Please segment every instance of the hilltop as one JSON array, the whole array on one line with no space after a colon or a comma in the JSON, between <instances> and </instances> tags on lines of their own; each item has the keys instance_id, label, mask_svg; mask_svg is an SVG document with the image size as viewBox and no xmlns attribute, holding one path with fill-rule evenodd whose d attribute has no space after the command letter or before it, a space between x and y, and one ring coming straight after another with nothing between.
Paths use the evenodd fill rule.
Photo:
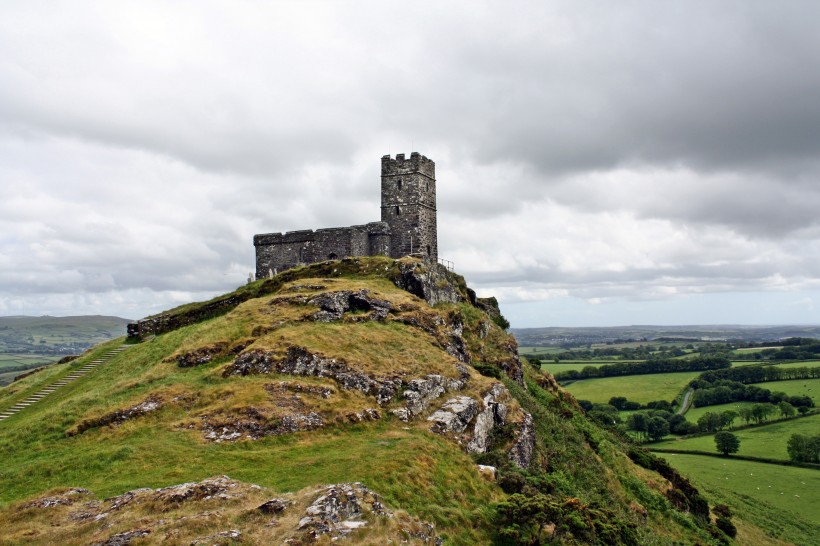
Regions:
<instances>
[{"instance_id":1,"label":"hilltop","mask_svg":"<svg viewBox=\"0 0 820 546\"><path fill-rule=\"evenodd\" d=\"M559 387L550 375L522 362L494 299L478 299L459 275L415 260L374 257L329 261L287 271L212 300L180 307L129 326L130 336L99 345L71 363L54 365L0 390L0 411L67 377L78 377L0 423L0 534L7 543L116 544L167 542L181 544L327 543L344 536L352 543L471 544L501 543L632 544L720 544L726 538L712 523L707 503L691 485L664 462L584 417L574 398Z\"/></svg>"}]
</instances>

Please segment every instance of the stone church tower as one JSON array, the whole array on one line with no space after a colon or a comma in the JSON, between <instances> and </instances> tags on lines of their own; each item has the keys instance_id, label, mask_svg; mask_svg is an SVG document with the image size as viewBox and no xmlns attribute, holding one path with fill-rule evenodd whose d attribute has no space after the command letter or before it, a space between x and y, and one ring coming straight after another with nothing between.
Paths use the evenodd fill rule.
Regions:
<instances>
[{"instance_id":1,"label":"stone church tower","mask_svg":"<svg viewBox=\"0 0 820 546\"><path fill-rule=\"evenodd\" d=\"M404 154L397 154L395 160L388 155L381 158L381 221L354 226L274 233L256 234L253 239L256 250L256 279L264 278L296 266L353 256L389 255L392 259L412 255L434 264L438 262L435 162L414 151L407 160Z\"/></svg>"},{"instance_id":2,"label":"stone church tower","mask_svg":"<svg viewBox=\"0 0 820 546\"><path fill-rule=\"evenodd\" d=\"M381 172L381 221L389 224L391 236L390 257L398 258L408 255L416 255L436 263L438 259L435 162L414 151L407 160L403 154L397 154L394 160L388 155L382 157Z\"/></svg>"}]
</instances>

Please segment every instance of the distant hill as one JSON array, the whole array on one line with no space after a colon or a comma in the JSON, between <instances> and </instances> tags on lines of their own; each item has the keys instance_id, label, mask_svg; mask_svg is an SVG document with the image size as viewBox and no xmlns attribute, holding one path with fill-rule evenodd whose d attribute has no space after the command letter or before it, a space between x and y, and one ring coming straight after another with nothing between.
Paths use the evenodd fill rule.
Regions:
<instances>
[{"instance_id":1,"label":"distant hill","mask_svg":"<svg viewBox=\"0 0 820 546\"><path fill-rule=\"evenodd\" d=\"M92 315L63 317L43 316L0 316L0 385L8 384L21 372L54 362L67 355L78 355L99 343L125 335L127 324L132 321L120 317Z\"/></svg>"},{"instance_id":2,"label":"distant hill","mask_svg":"<svg viewBox=\"0 0 820 546\"><path fill-rule=\"evenodd\" d=\"M172 543L177 544L336 544L501 544L723 544L721 532L711 523L707 501L664 461L586 417L573 397L547 374L520 362L515 341L506 331L493 299L479 300L459 276L416 260L376 257L329 261L286 271L206 302L190 304L138 322L138 339L105 342L74 362L54 365L0 390L0 511L0 534L7 543L80 544Z\"/></svg>"},{"instance_id":3,"label":"distant hill","mask_svg":"<svg viewBox=\"0 0 820 546\"><path fill-rule=\"evenodd\" d=\"M611 327L561 327L515 328L510 330L520 345L528 347L572 345L630 341L645 341L678 339L688 341L720 341L749 342L776 341L792 337L803 337L820 338L820 325L747 326L743 325L690 325L678 326L635 325Z\"/></svg>"}]
</instances>

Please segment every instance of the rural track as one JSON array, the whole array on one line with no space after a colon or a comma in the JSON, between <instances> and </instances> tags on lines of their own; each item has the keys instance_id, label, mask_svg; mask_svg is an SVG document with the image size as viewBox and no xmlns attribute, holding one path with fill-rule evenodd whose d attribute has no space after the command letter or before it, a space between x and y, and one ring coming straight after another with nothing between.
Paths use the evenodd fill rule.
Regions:
<instances>
[{"instance_id":1,"label":"rural track","mask_svg":"<svg viewBox=\"0 0 820 546\"><path fill-rule=\"evenodd\" d=\"M683 415L687 411L690 397L693 393L695 389L689 388L685 394L685 395L680 408L676 413L679 415Z\"/></svg>"},{"instance_id":2,"label":"rural track","mask_svg":"<svg viewBox=\"0 0 820 546\"><path fill-rule=\"evenodd\" d=\"M0 412L0 422L18 413L28 407L42 400L54 392L80 378L128 348L130 345L122 345L105 353L100 357L94 360L54 382L7 409Z\"/></svg>"}]
</instances>

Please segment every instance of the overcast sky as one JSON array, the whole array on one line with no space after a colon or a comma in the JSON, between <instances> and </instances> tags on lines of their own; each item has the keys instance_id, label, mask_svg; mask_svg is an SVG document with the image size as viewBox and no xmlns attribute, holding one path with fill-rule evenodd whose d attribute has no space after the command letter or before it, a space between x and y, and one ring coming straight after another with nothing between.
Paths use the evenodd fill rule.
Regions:
<instances>
[{"instance_id":1,"label":"overcast sky","mask_svg":"<svg viewBox=\"0 0 820 546\"><path fill-rule=\"evenodd\" d=\"M253 234L378 221L380 156L418 151L437 162L439 250L481 295L497 295L513 327L654 324L745 324L820 323L820 2L586 2L192 1L45 2L4 0L0 6L0 314L105 314L136 318L241 286L254 266Z\"/></svg>"}]
</instances>

